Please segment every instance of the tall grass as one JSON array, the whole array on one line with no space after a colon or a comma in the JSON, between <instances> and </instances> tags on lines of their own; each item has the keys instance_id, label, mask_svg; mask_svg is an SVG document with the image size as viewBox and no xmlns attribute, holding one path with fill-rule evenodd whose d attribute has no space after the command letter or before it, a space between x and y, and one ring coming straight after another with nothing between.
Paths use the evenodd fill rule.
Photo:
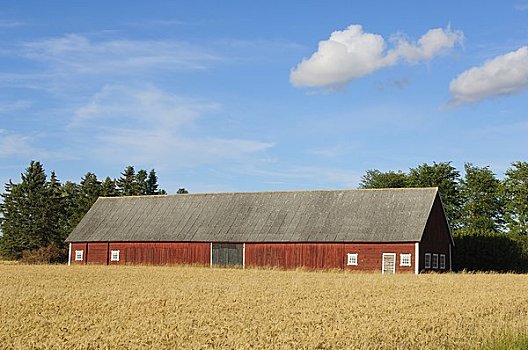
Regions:
<instances>
[{"instance_id":1,"label":"tall grass","mask_svg":"<svg viewBox=\"0 0 528 350\"><path fill-rule=\"evenodd\" d=\"M219 269L193 267L97 266L52 266L0 265L0 347L7 349L116 349L121 348L196 349L467 349L492 347L496 344L512 344L528 331L528 275L482 274L404 275L388 276L354 273Z\"/></svg>"}]
</instances>

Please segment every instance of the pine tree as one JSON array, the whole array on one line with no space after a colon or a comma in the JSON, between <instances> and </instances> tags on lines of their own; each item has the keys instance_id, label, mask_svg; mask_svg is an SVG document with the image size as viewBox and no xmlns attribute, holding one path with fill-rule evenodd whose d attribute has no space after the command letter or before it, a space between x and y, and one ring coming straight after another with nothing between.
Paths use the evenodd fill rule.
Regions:
<instances>
[{"instance_id":1,"label":"pine tree","mask_svg":"<svg viewBox=\"0 0 528 350\"><path fill-rule=\"evenodd\" d=\"M101 191L101 184L97 177L94 173L88 172L81 180L79 188L79 192L77 200L77 209L75 215L75 224L79 222L82 218L95 202L100 195Z\"/></svg>"},{"instance_id":2,"label":"pine tree","mask_svg":"<svg viewBox=\"0 0 528 350\"><path fill-rule=\"evenodd\" d=\"M148 177L146 183L147 183L146 194L149 195L153 195L160 194L158 190L158 179L156 173L154 169L153 169L149 172Z\"/></svg>"},{"instance_id":3,"label":"pine tree","mask_svg":"<svg viewBox=\"0 0 528 350\"><path fill-rule=\"evenodd\" d=\"M116 188L116 181L107 176L101 185L101 196L106 197L113 197L118 196L118 192Z\"/></svg>"},{"instance_id":4,"label":"pine tree","mask_svg":"<svg viewBox=\"0 0 528 350\"><path fill-rule=\"evenodd\" d=\"M148 176L146 170L141 169L137 172L136 176L136 180L138 192L137 195L147 195L148 193L148 185L147 178Z\"/></svg>"},{"instance_id":5,"label":"pine tree","mask_svg":"<svg viewBox=\"0 0 528 350\"><path fill-rule=\"evenodd\" d=\"M68 181L63 184L61 188L62 192L64 217L63 223L61 225L61 235L66 238L71 232L75 227L78 222L77 214L79 210L78 211L79 195L79 185L73 182Z\"/></svg>"},{"instance_id":6,"label":"pine tree","mask_svg":"<svg viewBox=\"0 0 528 350\"><path fill-rule=\"evenodd\" d=\"M60 247L64 245L64 240L66 237L64 234L63 227L66 221L66 216L62 193L62 188L60 182L57 178L55 172L52 171L50 175L50 179L47 184L48 198L48 202L45 209L47 213L46 215L47 219L47 226L49 234L49 243L53 244Z\"/></svg>"},{"instance_id":7,"label":"pine tree","mask_svg":"<svg viewBox=\"0 0 528 350\"><path fill-rule=\"evenodd\" d=\"M25 173L21 174L22 182L19 184L14 184L10 181L5 188L5 192L2 196L4 202L1 206L1 213L3 217L1 230L3 234L2 245L2 251L8 258L19 258L24 250L31 250L48 245L50 241L55 235L49 222L47 206L49 205L49 193L46 181L46 174L40 162L32 161L27 169Z\"/></svg>"},{"instance_id":8,"label":"pine tree","mask_svg":"<svg viewBox=\"0 0 528 350\"><path fill-rule=\"evenodd\" d=\"M121 196L130 196L139 194L139 189L137 184L135 171L133 166L128 166L121 175L122 175L117 181L117 185L118 191Z\"/></svg>"}]
</instances>

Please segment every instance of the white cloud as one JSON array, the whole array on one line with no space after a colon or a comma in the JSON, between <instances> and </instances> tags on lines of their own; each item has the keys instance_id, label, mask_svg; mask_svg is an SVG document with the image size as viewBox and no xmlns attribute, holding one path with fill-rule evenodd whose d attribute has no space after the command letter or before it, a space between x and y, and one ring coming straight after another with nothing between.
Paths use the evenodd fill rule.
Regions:
<instances>
[{"instance_id":1,"label":"white cloud","mask_svg":"<svg viewBox=\"0 0 528 350\"><path fill-rule=\"evenodd\" d=\"M524 46L518 50L496 57L480 66L471 68L465 71L452 80L449 87L452 97L452 105L459 105L464 103L475 102L494 96L514 94L524 89L528 88L528 46Z\"/></svg>"},{"instance_id":2,"label":"white cloud","mask_svg":"<svg viewBox=\"0 0 528 350\"><path fill-rule=\"evenodd\" d=\"M0 157L4 158L11 157L22 157L45 158L48 153L40 149L33 144L34 138L29 136L10 132L9 131L0 129Z\"/></svg>"},{"instance_id":3,"label":"white cloud","mask_svg":"<svg viewBox=\"0 0 528 350\"><path fill-rule=\"evenodd\" d=\"M94 95L88 103L76 110L70 126L74 126L88 122L92 119L97 119L105 124L118 121L123 122L127 125L136 124L147 127L155 125L165 128L174 128L190 123L206 112L213 111L220 107L216 104L196 99L185 98L166 92L151 85L141 88L136 88L119 85L107 85Z\"/></svg>"},{"instance_id":4,"label":"white cloud","mask_svg":"<svg viewBox=\"0 0 528 350\"><path fill-rule=\"evenodd\" d=\"M24 22L17 21L11 20L1 20L0 18L0 28L12 28L22 26L24 25Z\"/></svg>"},{"instance_id":5,"label":"white cloud","mask_svg":"<svg viewBox=\"0 0 528 350\"><path fill-rule=\"evenodd\" d=\"M240 160L247 156L273 147L273 143L217 136L216 130L207 130L207 126L197 125L207 112L216 111L220 108L217 104L175 95L152 86L143 89L119 86L107 86L94 96L90 102L77 109L70 129L84 135L90 133L90 143L93 144L92 139L97 139L96 146L88 151L91 155L100 159L119 159L130 164L145 163L153 163L170 166L196 165L221 162L227 160Z\"/></svg>"},{"instance_id":6,"label":"white cloud","mask_svg":"<svg viewBox=\"0 0 528 350\"><path fill-rule=\"evenodd\" d=\"M361 25L351 25L346 30L333 32L328 40L321 41L317 51L309 58L303 59L290 73L290 82L296 86L321 87L334 88L342 86L357 78L370 74L382 68L393 65L402 60L412 63L431 60L435 56L459 43L464 39L461 31L452 31L449 27L445 29L439 28L430 30L419 39L417 43L410 42L401 35L395 36L392 40L395 44L394 48L387 50L387 45L385 40L381 35L364 32Z\"/></svg>"},{"instance_id":7,"label":"white cloud","mask_svg":"<svg viewBox=\"0 0 528 350\"><path fill-rule=\"evenodd\" d=\"M31 107L32 106L32 102L28 100L18 99L20 100L10 101L0 101L0 114L16 111L27 109Z\"/></svg>"},{"instance_id":8,"label":"white cloud","mask_svg":"<svg viewBox=\"0 0 528 350\"><path fill-rule=\"evenodd\" d=\"M22 45L24 55L33 60L50 62L62 70L67 69L66 73L73 72L85 74L96 74L108 72L114 74L134 72L144 69L204 69L209 62L221 60L219 57L201 48L182 42L163 40L118 40L94 41L84 36L76 34L70 34L62 37L29 42Z\"/></svg>"},{"instance_id":9,"label":"white cloud","mask_svg":"<svg viewBox=\"0 0 528 350\"><path fill-rule=\"evenodd\" d=\"M279 185L286 185L288 189L297 188L311 189L322 188L352 188L357 186L362 176L356 171L348 169L290 164L287 165L274 163L272 167L268 164L257 166L254 164L246 164L236 171L246 175L250 175L266 179L266 183L273 183Z\"/></svg>"}]
</instances>

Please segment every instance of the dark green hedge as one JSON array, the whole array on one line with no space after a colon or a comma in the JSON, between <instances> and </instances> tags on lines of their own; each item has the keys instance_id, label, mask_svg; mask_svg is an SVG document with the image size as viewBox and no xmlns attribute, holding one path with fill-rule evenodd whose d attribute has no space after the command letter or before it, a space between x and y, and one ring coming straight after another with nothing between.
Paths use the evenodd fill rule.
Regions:
<instances>
[{"instance_id":1,"label":"dark green hedge","mask_svg":"<svg viewBox=\"0 0 528 350\"><path fill-rule=\"evenodd\" d=\"M517 236L505 234L488 232L478 232L474 233L458 232L454 236L455 246L453 250L453 267L455 271L463 271L461 270L476 271L521 272L528 272L528 236Z\"/></svg>"}]
</instances>

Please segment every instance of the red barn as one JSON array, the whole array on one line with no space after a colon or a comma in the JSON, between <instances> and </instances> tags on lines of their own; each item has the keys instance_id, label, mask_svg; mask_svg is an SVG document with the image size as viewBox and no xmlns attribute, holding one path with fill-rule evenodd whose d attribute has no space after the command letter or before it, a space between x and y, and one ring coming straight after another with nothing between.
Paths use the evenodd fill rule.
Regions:
<instances>
[{"instance_id":1,"label":"red barn","mask_svg":"<svg viewBox=\"0 0 528 350\"><path fill-rule=\"evenodd\" d=\"M247 267L270 266L288 269L301 267L311 269L335 269L377 271L384 273L451 270L451 251L453 240L437 188L400 189L262 192L254 193L225 193L99 198L67 239L70 247L69 264L194 264L208 266L222 265Z\"/></svg>"}]
</instances>

